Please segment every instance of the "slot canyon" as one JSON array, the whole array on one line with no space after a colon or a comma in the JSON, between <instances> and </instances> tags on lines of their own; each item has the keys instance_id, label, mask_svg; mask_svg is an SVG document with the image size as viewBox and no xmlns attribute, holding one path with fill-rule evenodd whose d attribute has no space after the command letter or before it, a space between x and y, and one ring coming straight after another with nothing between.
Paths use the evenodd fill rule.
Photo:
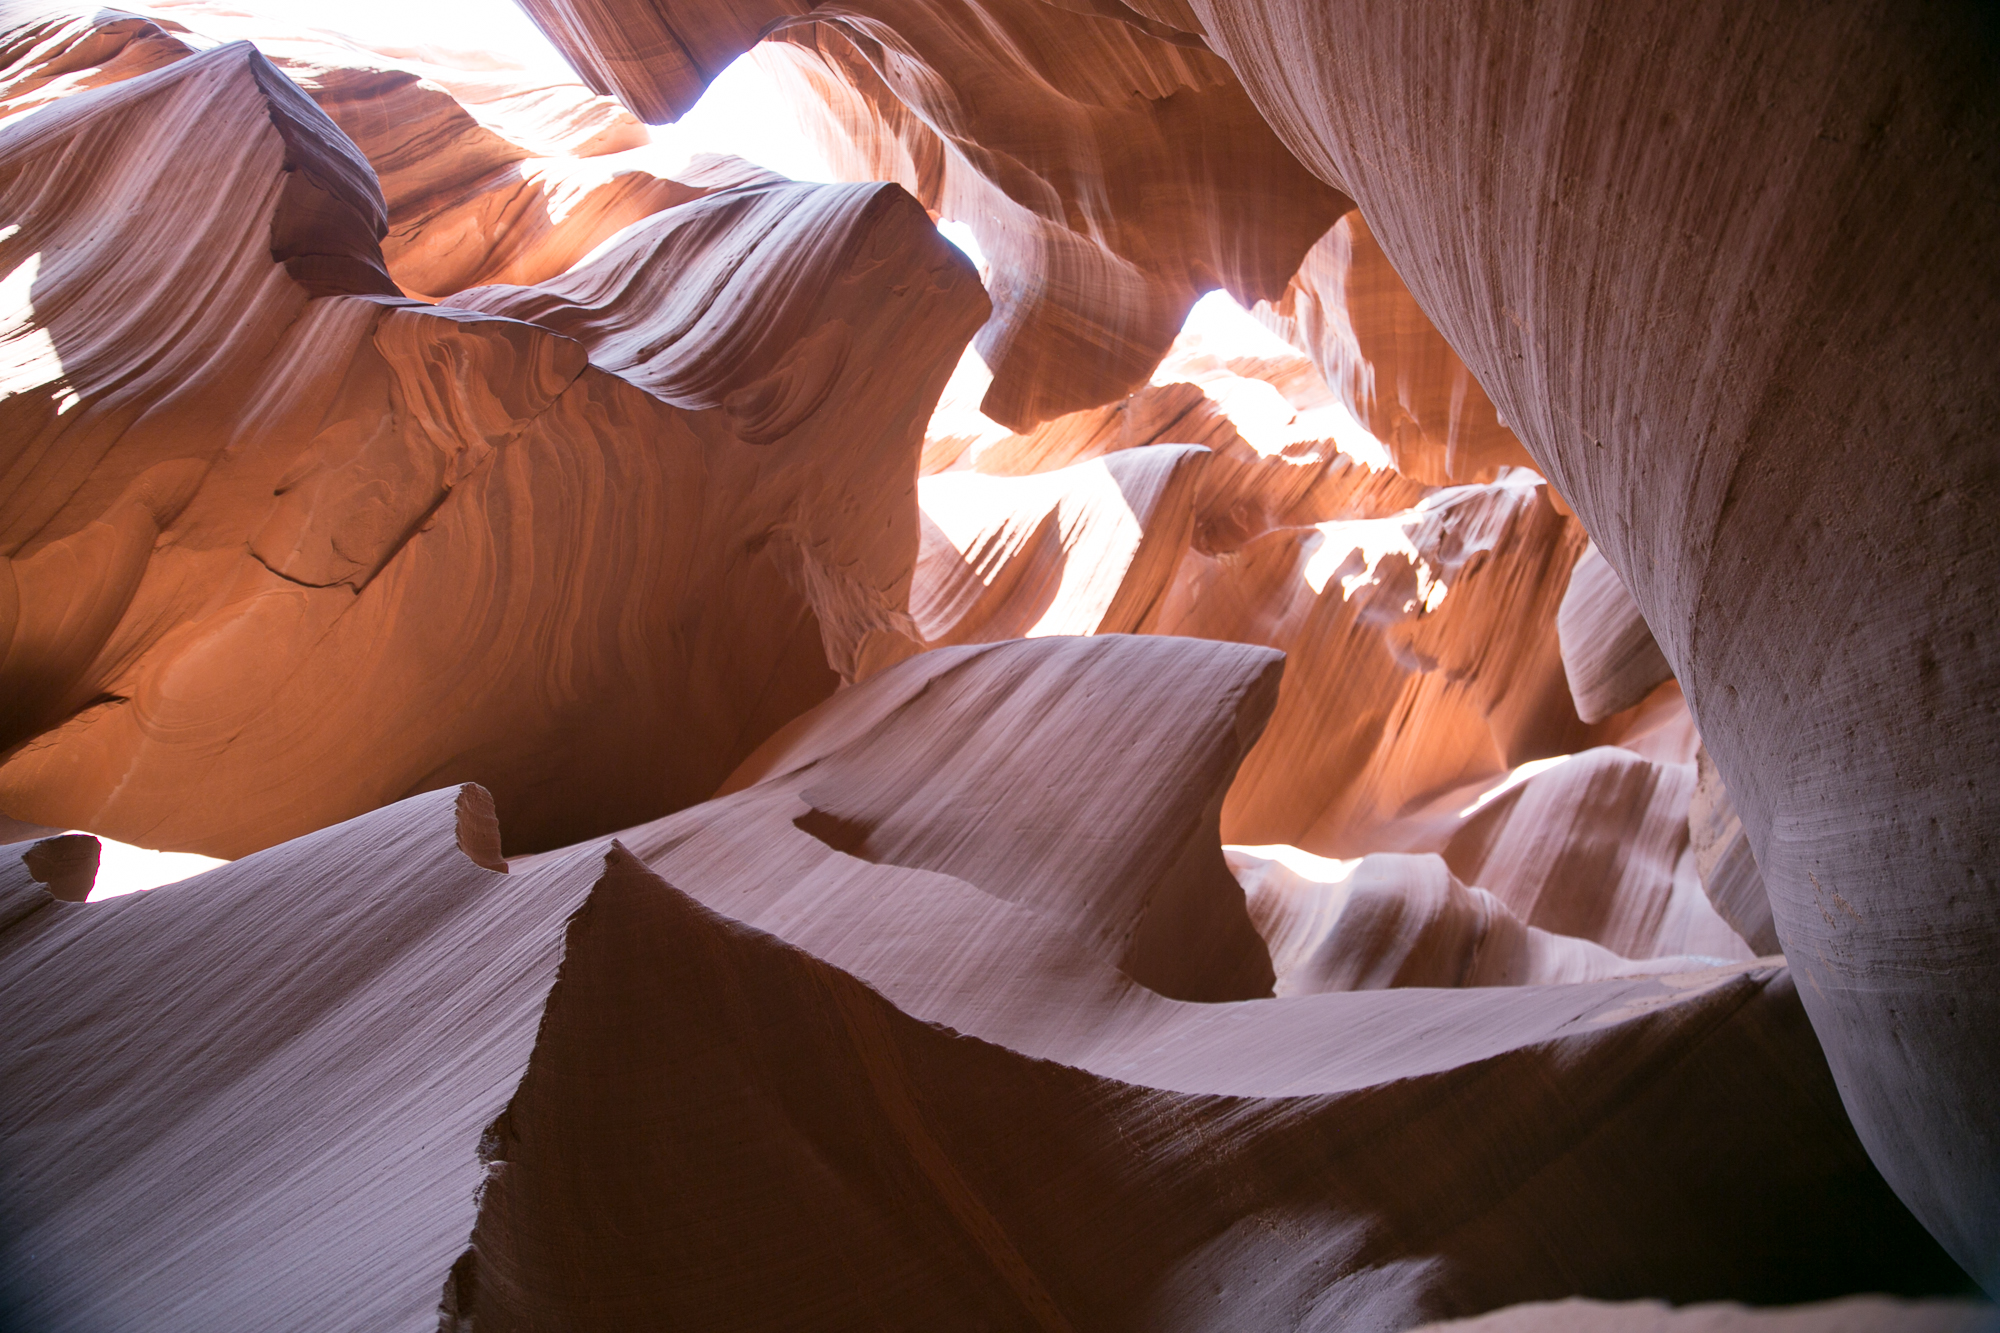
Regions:
<instances>
[{"instance_id":1,"label":"slot canyon","mask_svg":"<svg viewBox=\"0 0 2000 1333\"><path fill-rule=\"evenodd\" d=\"M0 1330L1036 1330L1040 1333L2000 1333L2000 313L2000 11L1981 0L519 0L449 0L403 40L301 0L150 0L132 9L0 1ZM695 128L756 121L807 164L794 174Z\"/></svg>"}]
</instances>

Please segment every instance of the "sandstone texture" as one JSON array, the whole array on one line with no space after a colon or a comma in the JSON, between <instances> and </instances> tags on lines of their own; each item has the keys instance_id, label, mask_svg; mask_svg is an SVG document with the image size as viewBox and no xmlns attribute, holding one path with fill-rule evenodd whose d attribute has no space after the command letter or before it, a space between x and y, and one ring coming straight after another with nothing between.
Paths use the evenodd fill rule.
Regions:
<instances>
[{"instance_id":1,"label":"sandstone texture","mask_svg":"<svg viewBox=\"0 0 2000 1333\"><path fill-rule=\"evenodd\" d=\"M1384 2L1153 0L1134 7L1162 21L1193 20L1299 159L1356 201L1399 273L1622 577L1683 686L1760 868L1778 932L1858 1129L1898 1190L1988 1287L2000 1282L2000 1144L1988 1090L2000 1084L2000 897L1994 890L2000 660L1990 593L2000 575L1995 434L2000 415L1989 332L2000 269L2000 193L1990 152L2000 120L1991 16L1960 4L1784 6L1750 18L1730 4L1409 7Z\"/></svg>"},{"instance_id":2,"label":"sandstone texture","mask_svg":"<svg viewBox=\"0 0 2000 1333\"><path fill-rule=\"evenodd\" d=\"M506 864L483 790L432 792L153 893L76 907L17 889L0 954L15 1013L0 1128L16 1144L10 1276L44 1327L456 1327L794 1326L802 1308L822 1327L1394 1327L1574 1289L1787 1299L1830 1283L1934 1281L1950 1265L1889 1193L1853 1139L1784 968L1773 961L1557 986L1329 991L1268 1000L1270 966L1214 842L1214 798L1269 705L1277 655L1252 646L1110 635L938 650L887 670L774 736L712 802L606 839ZM1052 783L1036 731L1114 759ZM1138 670L1167 685L1107 706L1108 687ZM1138 834L1112 843L1090 835L1115 817ZM151 1251L154 1235L176 1237L170 1266Z\"/></svg>"},{"instance_id":3,"label":"sandstone texture","mask_svg":"<svg viewBox=\"0 0 2000 1333\"><path fill-rule=\"evenodd\" d=\"M1853 1299L1782 1310L1751 1310L1738 1305L1710 1304L1672 1310L1657 1302L1603 1303L1576 1300L1526 1305L1471 1319L1449 1321L1425 1326L1427 1333L1603 1333L1829 1333L1984 1333L1998 1323L1990 1307L1954 1302L1900 1302L1877 1298Z\"/></svg>"},{"instance_id":4,"label":"sandstone texture","mask_svg":"<svg viewBox=\"0 0 2000 1333\"><path fill-rule=\"evenodd\" d=\"M927 207L967 221L994 264L994 314L976 341L994 376L983 401L988 415L1017 429L1123 396L1148 378L1200 293L1223 286L1247 303L1283 295L1304 254L1350 205L1344 195L1311 176L1272 134L1227 66L1200 44L1165 40L1125 6L1054 5L1038 0L980 0L974 4L905 0L824 9L790 0L744 5L608 5L532 0L524 5L597 89L620 97L649 120L668 121L690 107L713 76L769 33L778 37L761 59L796 95L807 129L854 178L898 181Z\"/></svg>"},{"instance_id":5,"label":"sandstone texture","mask_svg":"<svg viewBox=\"0 0 2000 1333\"><path fill-rule=\"evenodd\" d=\"M385 212L369 164L319 109L248 43L219 46L0 124L16 322L9 328L7 493L9 628L0 801L16 818L91 828L147 845L233 856L460 776L487 782L519 846L549 846L702 798L773 728L826 695L855 664L912 642L902 606L917 542L913 472L925 415L986 302L969 267L897 186L799 186L757 173L646 220L578 279L613 309L648 303L653 360L640 366L597 352L601 339L557 317L565 288L540 297L545 324L405 300L379 258ZM195 155L192 143L220 138L241 151Z\"/></svg>"},{"instance_id":6,"label":"sandstone texture","mask_svg":"<svg viewBox=\"0 0 2000 1333\"><path fill-rule=\"evenodd\" d=\"M0 1327L96 1330L793 1328L1951 1333L1994 1327L2000 1218L1995 898L1994 387L1999 31L1949 7L1384 6L1372 0L521 0L582 82L474 51L366 43L196 0L135 11L0 5L0 1071ZM650 137L742 58L841 180L800 183L733 156L670 159ZM138 894L100 837L232 861Z\"/></svg>"}]
</instances>

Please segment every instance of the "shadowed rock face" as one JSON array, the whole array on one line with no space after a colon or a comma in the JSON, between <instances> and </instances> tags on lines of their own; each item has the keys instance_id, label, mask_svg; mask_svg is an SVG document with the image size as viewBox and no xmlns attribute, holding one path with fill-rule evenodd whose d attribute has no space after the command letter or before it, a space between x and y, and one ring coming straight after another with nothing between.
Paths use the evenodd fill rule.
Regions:
<instances>
[{"instance_id":1,"label":"shadowed rock face","mask_svg":"<svg viewBox=\"0 0 2000 1333\"><path fill-rule=\"evenodd\" d=\"M1882 21L1883 59L1863 61L1854 10L1776 30L1720 13L1401 11L1352 6L876 2L839 9L535 2L582 69L659 117L750 44L851 183L807 186L729 158L654 175L630 111L471 56L368 48L191 2L136 16L8 9L0 56L0 556L0 1117L0 1322L82 1329L817 1327L1389 1330L1558 1298L1763 1302L1962 1290L1963 1275L1895 1194L1974 1268L1993 1209L1983 1085L1989 902L1938 877L1982 846L1981 600L1993 585L1975 358L1992 244L1940 245L1990 202L1978 160L1918 199L1914 166L1993 127L1933 39ZM1960 1328L1991 1309L1874 1301L1789 1312L1576 1303L1497 1310L1495 1328ZM65 826L244 858L180 886L106 902L122 849ZM1200 290L1271 299L1237 335L1174 329ZM925 212L970 216L989 258L990 301Z\"/></svg>"},{"instance_id":2,"label":"shadowed rock face","mask_svg":"<svg viewBox=\"0 0 2000 1333\"><path fill-rule=\"evenodd\" d=\"M1988 145L2000 136L1994 29L1980 8L1953 4L1794 6L1753 14L1731 5L1408 6L1379 0L1145 0L1116 10L1134 29L1219 54L1299 161L1360 205L1369 231L1505 421L1574 509L1635 600L1682 684L1768 887L1778 935L1809 981L1801 990L1865 1140L1905 1197L1989 1285L2000 1282L2000 1149L1987 1090L2000 1084L2000 901L1992 882L2000 751L1992 590L2000 576L1991 319L2000 273L2000 198ZM739 3L662 8L642 1L588 11L539 1L530 6L579 66L657 115L679 106L718 53L741 50L771 14ZM883 44L940 43L964 16L925 10L918 30L870 29Z\"/></svg>"},{"instance_id":3,"label":"shadowed rock face","mask_svg":"<svg viewBox=\"0 0 2000 1333\"><path fill-rule=\"evenodd\" d=\"M659 219L679 248L637 253L600 290L691 293L704 318L673 320L670 299L646 335L694 387L639 383L588 363L591 349L549 327L396 298L375 246L385 220L370 168L317 109L250 47L239 43L65 100L0 127L0 189L15 296L0 529L7 544L6 743L0 798L17 817L93 828L155 845L235 855L458 776L485 778L519 847L545 846L701 798L770 731L899 643L917 532L910 496L923 419L986 303L969 268L895 185L810 187L753 176ZM120 200L151 200L142 225Z\"/></svg>"},{"instance_id":4,"label":"shadowed rock face","mask_svg":"<svg viewBox=\"0 0 2000 1333\"><path fill-rule=\"evenodd\" d=\"M6 1273L38 1327L270 1327L626 1328L669 1320L744 1328L818 1327L1389 1328L1566 1291L1792 1299L1855 1283L1924 1287L1951 1269L1874 1173L1844 1120L1784 968L1768 963L1558 986L1333 993L1212 1005L1172 1001L1136 982L1164 959L1191 989L1239 984L1214 862L1212 804L1267 705L1274 655L1241 645L1114 635L938 650L842 693L772 740L717 800L620 835L492 869L498 836L476 788L423 795L154 893L80 906L13 888L0 972L17 1005L0 1064L0 1130L11 1187ZM1143 697L1112 687L1138 674L1160 683ZM1107 845L1106 823L1149 835Z\"/></svg>"},{"instance_id":5,"label":"shadowed rock face","mask_svg":"<svg viewBox=\"0 0 2000 1333\"><path fill-rule=\"evenodd\" d=\"M2000 895L1993 891L2000 735L1992 707L2000 671L1991 592L2000 576L2000 538L1989 518L1999 482L1990 326L2000 263L2000 193L1986 145L2000 130L1993 29L1969 7L1852 5L1746 16L1735 7L1557 5L1522 14L1365 3L1192 3L1206 33L1301 160L1355 197L1385 250L1629 587L1681 682L1747 834L1804 997L1862 1135L1897 1188L1989 1287L2000 1282L2000 1143L1987 1090L2000 1083Z\"/></svg>"}]
</instances>

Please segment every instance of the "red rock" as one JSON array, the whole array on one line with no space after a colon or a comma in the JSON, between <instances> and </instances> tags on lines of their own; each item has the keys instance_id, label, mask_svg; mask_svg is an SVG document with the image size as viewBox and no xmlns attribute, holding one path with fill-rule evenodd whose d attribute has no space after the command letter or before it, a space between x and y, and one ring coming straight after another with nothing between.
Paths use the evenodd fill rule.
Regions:
<instances>
[{"instance_id":1,"label":"red rock","mask_svg":"<svg viewBox=\"0 0 2000 1333\"><path fill-rule=\"evenodd\" d=\"M1134 7L1158 20L1188 9L1299 159L1354 199L1411 292L1575 511L1636 600L1682 686L1745 829L1804 998L1862 1136L1898 1191L1990 1290L2000 1290L2000 1149L1989 1089L2000 1085L2000 898L1991 887L2000 794L1993 589L2000 579L1991 323L2000 274L2000 197L1991 160L1967 149L2000 137L1991 27L1968 6L1772 9L1750 26L1732 4L1410 7L1373 0L1146 3Z\"/></svg>"},{"instance_id":2,"label":"red rock","mask_svg":"<svg viewBox=\"0 0 2000 1333\"><path fill-rule=\"evenodd\" d=\"M1185 914L1208 890L1191 868L1214 859L1213 804L1267 701L1273 654L1240 646L1112 636L940 650L843 693L775 740L720 800L621 835L494 869L500 839L475 791L430 793L153 893L76 907L35 895L0 940L15 1037L0 1050L0 1123L11 1179L8 1274L41 1326L377 1327L430 1322L613 1329L670 1318L741 1327L788 1327L807 1308L821 1326L1295 1326L1329 1318L1381 1328L1575 1290L1798 1299L1856 1281L1936 1281L1943 1259L1871 1171L1845 1124L1784 969L1766 965L1572 985L1334 993L1216 1005L1170 1001L1105 965L1105 946L1134 931L1122 966L1233 969L1220 935ZM1143 669L1161 685L1145 695L1107 688ZM1105 822L1155 835L1105 840Z\"/></svg>"},{"instance_id":3,"label":"red rock","mask_svg":"<svg viewBox=\"0 0 2000 1333\"><path fill-rule=\"evenodd\" d=\"M587 361L583 345L535 324L372 295L395 292L374 247L385 221L369 167L316 107L248 46L234 44L48 107L0 131L20 312L12 332L4 501L13 636L1 673L10 754L0 768L0 803L18 818L95 829L141 844L235 856L458 776L486 778L523 846L544 846L701 799L770 731L832 690L842 668L915 646L895 629L918 543L911 491L923 421L962 344L987 308L965 263L896 187L744 186L725 200L699 201L675 259L698 286L708 248L731 249L735 281L765 293L679 333L672 356L709 369L683 408ZM815 355L831 329L859 350L803 403L785 398L787 368ZM744 208L792 218L782 246L735 229ZM107 226L104 189L152 200ZM195 134L240 150L196 157L180 149ZM878 355L903 367L894 381L867 372ZM640 265L612 284L661 284ZM755 275L781 260L781 282Z\"/></svg>"},{"instance_id":4,"label":"red rock","mask_svg":"<svg viewBox=\"0 0 2000 1333\"><path fill-rule=\"evenodd\" d=\"M1354 414L1387 447L1398 470L1418 481L1437 485L1490 480L1500 466L1534 466L1533 460L1503 423L1479 382L1424 314L1358 211L1349 211L1308 253L1281 299L1258 306L1258 314L1312 355L1324 377Z\"/></svg>"},{"instance_id":5,"label":"red rock","mask_svg":"<svg viewBox=\"0 0 2000 1333\"><path fill-rule=\"evenodd\" d=\"M1281 294L1305 251L1348 206L1345 198L1312 178L1270 134L1223 63L1168 31L1030 0L984 0L968 11L917 0L872 0L868 7L815 23L801 4L686 6L670 15L649 5L605 6L534 0L523 6L596 89L614 93L651 121L670 120L690 107L710 78L769 32L782 29L782 47L765 59L766 69L821 107L813 126L836 165L852 178L898 180L929 208L970 224L994 266L994 315L976 342L994 378L984 397L986 414L1016 430L1122 397L1146 381L1201 292L1225 287L1246 303ZM891 47L870 34L895 33Z\"/></svg>"},{"instance_id":6,"label":"red rock","mask_svg":"<svg viewBox=\"0 0 2000 1333\"><path fill-rule=\"evenodd\" d=\"M706 193L701 185L656 175L654 159L637 150L650 136L628 111L576 84L557 84L494 60L470 58L470 67L437 64L447 53L379 52L326 32L304 33L204 0L163 0L143 19L113 12L60 14L17 29L14 92L0 97L0 115L33 108L59 95L133 76L224 40L248 40L312 98L356 144L380 177L390 228L382 240L384 263L403 291L433 299L482 282L538 282L561 272L627 223Z\"/></svg>"},{"instance_id":7,"label":"red rock","mask_svg":"<svg viewBox=\"0 0 2000 1333\"><path fill-rule=\"evenodd\" d=\"M223 1326L1391 1327L1565 1295L1766 1301L1953 1288L1959 1277L1869 1165L1839 1103L1931 1228L1991 1280L1991 894L1982 894L1991 658L1978 634L1995 571L1983 341L1996 261L1988 141L2000 112L1946 19L1832 10L1748 27L1733 10L1416 12L1342 5L870 0L866 11L533 0L595 84L671 112L754 41L853 185L801 186L729 160L653 175L637 120L608 101L469 58L296 38L215 8L13 20L0 54L0 206L0 803L9 815L236 853L306 834L197 881L119 904L74 905L90 837L0 854L0 969L17 1020L0 1052L0 1163L19 1194L0 1280L44 1325ZM1172 338L1195 293L1256 297L1312 357ZM998 306L976 353L953 360L990 308L925 211L973 221ZM1740 1311L1570 1308L1494 1316L1727 1326Z\"/></svg>"}]
</instances>

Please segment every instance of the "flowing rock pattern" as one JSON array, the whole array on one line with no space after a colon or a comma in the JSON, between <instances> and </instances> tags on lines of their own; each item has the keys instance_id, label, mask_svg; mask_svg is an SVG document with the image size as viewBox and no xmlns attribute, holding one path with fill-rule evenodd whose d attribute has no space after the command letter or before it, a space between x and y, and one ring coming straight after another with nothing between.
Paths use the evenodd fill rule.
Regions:
<instances>
[{"instance_id":1,"label":"flowing rock pattern","mask_svg":"<svg viewBox=\"0 0 2000 1333\"><path fill-rule=\"evenodd\" d=\"M2000 719L2000 649L1991 590L2000 582L2000 450L1990 331L2000 276L2000 174L1983 146L2000 140L2000 90L1991 17L1969 4L1780 6L1751 21L1729 3L1408 6L1383 0L1140 0L1140 14L1200 29L1301 161L1352 197L1413 294L1580 517L1637 602L1680 681L1741 819L1807 1005L1863 1138L1898 1190L1990 1290L2000 1290L2000 1144L1989 1091L2000 1084Z\"/></svg>"},{"instance_id":2,"label":"flowing rock pattern","mask_svg":"<svg viewBox=\"0 0 2000 1333\"><path fill-rule=\"evenodd\" d=\"M615 93L651 121L669 120L688 109L714 74L773 30L784 40L765 62L772 75L798 90L815 135L849 178L896 180L929 208L968 222L994 264L994 315L976 342L994 377L983 402L987 415L1016 429L1121 397L1147 380L1200 293L1224 287L1245 303L1280 295L1307 250L1349 205L1345 197L1314 179L1272 136L1227 68L1208 51L1115 6L1106 14L1034 0L982 0L972 5L895 0L824 10L788 1L747 6L588 5L562 0L534 0L524 6L599 91Z\"/></svg>"},{"instance_id":3,"label":"flowing rock pattern","mask_svg":"<svg viewBox=\"0 0 2000 1333\"><path fill-rule=\"evenodd\" d=\"M1281 299L1260 305L1257 313L1307 352L1356 417L1387 447L1398 470L1422 482L1438 485L1490 479L1499 466L1535 466L1465 364L1425 316L1358 211L1349 212L1311 248Z\"/></svg>"},{"instance_id":4,"label":"flowing rock pattern","mask_svg":"<svg viewBox=\"0 0 2000 1333\"><path fill-rule=\"evenodd\" d=\"M1995 211L1977 33L1849 6L1771 28L1709 6L1611 13L1579 0L1522 14L1271 0L879 0L818 9L766 0L526 0L594 86L664 119L748 48L851 183L802 185L730 158L659 172L638 118L602 96L484 57L294 33L198 0L150 14L8 7L0 41L0 614L0 1170L0 1322L63 1328L960 1327L1393 1330L1486 1311L1493 1328L1967 1328L1992 1307L1871 1301L1776 1312L1656 1303L1952 1293L1991 1273L1991 926L1981 814L1994 734L1979 598L1995 581L1978 348L2000 250L1951 238ZM244 859L152 894L88 903L124 849L66 825ZM1264 304L1238 342L1176 326L1213 287ZM967 219L990 260L981 281L931 222Z\"/></svg>"},{"instance_id":5,"label":"flowing rock pattern","mask_svg":"<svg viewBox=\"0 0 2000 1333\"><path fill-rule=\"evenodd\" d=\"M1658 1302L1611 1304L1578 1300L1526 1305L1471 1319L1426 1325L1421 1333L1988 1333L2000 1323L1990 1308L1966 1302L1929 1301L1911 1302L1866 1297L1783 1310L1750 1310L1737 1305L1700 1305L1672 1311Z\"/></svg>"},{"instance_id":6,"label":"flowing rock pattern","mask_svg":"<svg viewBox=\"0 0 2000 1333\"><path fill-rule=\"evenodd\" d=\"M970 268L898 187L745 183L659 216L681 249L620 268L610 285L659 292L661 262L711 301L717 273L733 273L737 297L653 335L699 374L693 389L637 383L586 363L586 346L538 324L401 301L374 248L385 218L369 167L316 107L249 47L238 43L58 103L0 129L15 324L8 331L6 486L0 521L8 546L7 742L0 801L16 817L83 826L148 844L234 856L459 776L486 780L521 847L547 846L701 799L766 735L869 661L914 647L898 620L918 542L911 489L922 423L963 342L987 310ZM239 143L235 157L188 155L195 138ZM836 365L820 356L831 337L858 350Z\"/></svg>"},{"instance_id":7,"label":"flowing rock pattern","mask_svg":"<svg viewBox=\"0 0 2000 1333\"><path fill-rule=\"evenodd\" d=\"M1564 667L1579 718L1594 723L1637 704L1673 674L1644 619L1617 574L1594 545L1587 548L1574 567L1558 613L1557 626Z\"/></svg>"},{"instance_id":8,"label":"flowing rock pattern","mask_svg":"<svg viewBox=\"0 0 2000 1333\"><path fill-rule=\"evenodd\" d=\"M1777 933L1812 978L1803 991L1851 1110L1897 1187L1988 1285L2000 1290L2000 1148L1986 1090L2000 1084L2000 845L2000 730L1992 589L2000 578L1994 437L2000 416L1988 336L2000 268L2000 189L1986 145L2000 137L1994 32L1982 9L1956 3L1791 5L1747 21L1739 7L1565 1L1523 14L1503 3L1421 8L1375 0L1143 0L1111 9L1140 30L1221 56L1286 146L1323 182L1351 198L1416 301L1575 511L1634 597L1683 685L1769 890ZM650 2L592 8L590 24L546 18L551 37L608 87L693 87L703 58L742 49L766 16L751 5L682 6L670 33ZM914 34L882 20L868 30L877 43L938 42L957 14L923 16Z\"/></svg>"},{"instance_id":9,"label":"flowing rock pattern","mask_svg":"<svg viewBox=\"0 0 2000 1333\"><path fill-rule=\"evenodd\" d=\"M576 84L553 83L494 58L465 53L373 50L329 32L302 33L205 0L162 0L142 18L103 11L87 14L55 10L14 30L9 92L0 93L0 114L32 109L64 94L134 76L225 41L250 41L333 119L375 168L385 198L390 228L381 241L385 265L403 291L432 299L484 282L534 283L556 275L630 222L708 192L697 182L660 176L643 148L650 134L628 111Z\"/></svg>"},{"instance_id":10,"label":"flowing rock pattern","mask_svg":"<svg viewBox=\"0 0 2000 1333\"><path fill-rule=\"evenodd\" d=\"M775 737L718 800L624 835L502 866L490 805L476 787L424 795L153 894L76 907L16 893L0 953L18 1036L0 1055L0 1123L13 1177L7 1273L42 1327L517 1327L624 1328L671 1319L744 1328L880 1326L1387 1327L1577 1289L1796 1297L1832 1281L1907 1282L1945 1262L1874 1174L1846 1126L1784 970L1767 965L1549 987L1324 994L1219 1005L1179 1003L1135 982L1237 991L1269 985L1269 968L1214 848L1213 803L1268 704L1275 654L1246 646L1111 636L940 650L880 674ZM1055 788L1037 731L1079 761ZM1145 698L1108 689L1138 669L1164 684ZM1107 817L1151 835L1109 843L1094 835Z\"/></svg>"},{"instance_id":11,"label":"flowing rock pattern","mask_svg":"<svg viewBox=\"0 0 2000 1333\"><path fill-rule=\"evenodd\" d=\"M1741 937L1762 953L1777 952L1779 945L1768 896L1744 831L1719 775L1705 749L1697 752L1698 781L1689 808L1690 839L1702 885L1719 913Z\"/></svg>"}]
</instances>

